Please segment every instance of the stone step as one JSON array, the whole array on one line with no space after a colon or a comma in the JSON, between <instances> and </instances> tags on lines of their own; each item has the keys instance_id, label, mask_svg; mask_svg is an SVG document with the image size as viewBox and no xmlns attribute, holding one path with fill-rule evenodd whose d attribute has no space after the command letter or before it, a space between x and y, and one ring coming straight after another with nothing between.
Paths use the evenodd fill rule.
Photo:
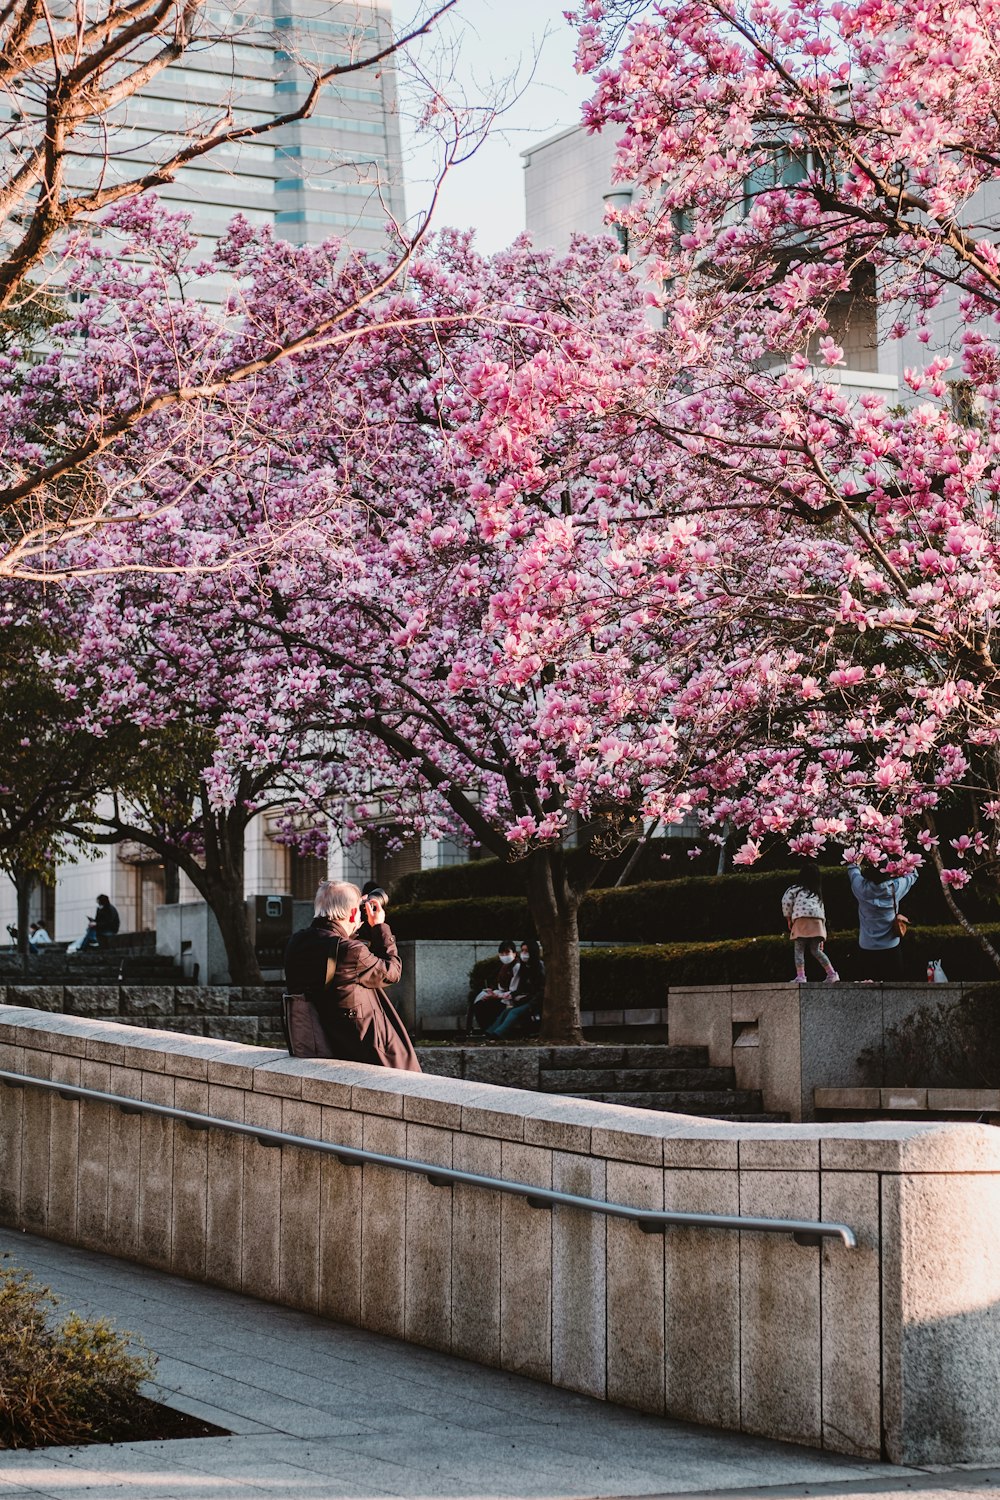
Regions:
<instances>
[{"instance_id":1,"label":"stone step","mask_svg":"<svg viewBox=\"0 0 1000 1500\"><path fill-rule=\"evenodd\" d=\"M603 1069L587 1067L583 1068L540 1069L541 1090L548 1093L573 1094L602 1090L632 1094L638 1092L726 1090L734 1085L733 1069L720 1067L665 1068L649 1067Z\"/></svg>"},{"instance_id":2,"label":"stone step","mask_svg":"<svg viewBox=\"0 0 1000 1500\"><path fill-rule=\"evenodd\" d=\"M736 1114L726 1114L726 1122L762 1124L766 1123L779 1123L786 1124L790 1122L790 1115L786 1112L771 1112L761 1111L760 1113Z\"/></svg>"},{"instance_id":3,"label":"stone step","mask_svg":"<svg viewBox=\"0 0 1000 1500\"><path fill-rule=\"evenodd\" d=\"M683 1114L731 1119L737 1117L746 1120L760 1120L763 1114L761 1094L757 1091L735 1090L649 1092L645 1093L589 1092L573 1096L597 1102L619 1104L631 1107Z\"/></svg>"},{"instance_id":4,"label":"stone step","mask_svg":"<svg viewBox=\"0 0 1000 1500\"><path fill-rule=\"evenodd\" d=\"M646 1067L677 1068L704 1067L708 1065L707 1048L692 1046L672 1046L659 1044L639 1045L587 1044L582 1047L552 1047L549 1067L553 1070L577 1070L591 1068L642 1068Z\"/></svg>"}]
</instances>

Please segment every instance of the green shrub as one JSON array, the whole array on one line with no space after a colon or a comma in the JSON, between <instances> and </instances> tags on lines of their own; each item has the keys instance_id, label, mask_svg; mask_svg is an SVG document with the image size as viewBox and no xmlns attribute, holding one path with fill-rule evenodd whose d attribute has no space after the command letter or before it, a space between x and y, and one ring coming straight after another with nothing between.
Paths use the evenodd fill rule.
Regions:
<instances>
[{"instance_id":1,"label":"green shrub","mask_svg":"<svg viewBox=\"0 0 1000 1500\"><path fill-rule=\"evenodd\" d=\"M582 901L579 920L580 935L584 940L633 944L703 941L714 942L746 937L784 936L785 926L781 911L781 895L794 878L794 870L727 874L719 877L689 877L591 891ZM392 905L391 923L397 938L469 939L496 942L503 937L518 937L530 931L528 904L522 896L473 896L467 889L461 898ZM952 920L935 876L928 871L906 898L902 907L915 925L943 927ZM857 929L857 909L844 867L824 872L824 892L829 930L847 932ZM969 915L977 921L996 919L997 909L991 898L971 898L965 902Z\"/></svg>"},{"instance_id":2,"label":"green shrub","mask_svg":"<svg viewBox=\"0 0 1000 1500\"><path fill-rule=\"evenodd\" d=\"M399 940L424 939L482 940L496 944L504 938L516 939L530 930L530 920L526 900L514 897L487 898L414 903L400 906L392 904L388 914L394 936Z\"/></svg>"},{"instance_id":3,"label":"green shrub","mask_svg":"<svg viewBox=\"0 0 1000 1500\"><path fill-rule=\"evenodd\" d=\"M449 901L466 898L524 897L526 890L526 865L524 861L504 862L492 857L451 866L410 872L394 883L393 900L399 903ZM714 869L719 850L705 840L660 837L647 840L642 846L636 863L629 875L630 884L652 881L670 881L690 875L692 866L688 851L694 848L702 849L702 861ZM597 883L598 887L613 886L632 854L630 850L602 867ZM567 864L571 878L577 877L590 855L583 848L566 850Z\"/></svg>"},{"instance_id":4,"label":"green shrub","mask_svg":"<svg viewBox=\"0 0 1000 1500\"><path fill-rule=\"evenodd\" d=\"M647 1008L663 1004L665 990L670 986L789 982L795 972L790 941L784 935L742 938L713 942L673 943L581 949L581 992L583 1009ZM928 960L940 959L950 979L995 980L997 975L988 957L961 929L937 927L911 930L902 947L901 979L907 983L925 980ZM855 932L833 932L827 943L827 952L845 980L863 977L852 973L856 943ZM474 964L470 974L471 993L477 992L495 970L496 960L493 956ZM1000 940L1000 926L985 927L995 946ZM813 965L809 970L818 981L819 973Z\"/></svg>"},{"instance_id":5,"label":"green shrub","mask_svg":"<svg viewBox=\"0 0 1000 1500\"><path fill-rule=\"evenodd\" d=\"M128 1429L142 1382L152 1377L156 1359L129 1335L115 1331L105 1320L87 1321L72 1312L56 1325L49 1320L58 1300L28 1272L0 1264L0 1449L92 1441L113 1441Z\"/></svg>"}]
</instances>

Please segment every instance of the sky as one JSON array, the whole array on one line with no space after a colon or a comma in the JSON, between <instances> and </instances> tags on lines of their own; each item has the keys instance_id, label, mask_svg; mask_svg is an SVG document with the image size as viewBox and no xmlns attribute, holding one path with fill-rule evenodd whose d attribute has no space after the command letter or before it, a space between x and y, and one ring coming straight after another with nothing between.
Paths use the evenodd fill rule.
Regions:
<instances>
[{"instance_id":1,"label":"sky","mask_svg":"<svg viewBox=\"0 0 1000 1500\"><path fill-rule=\"evenodd\" d=\"M488 253L503 247L524 227L523 150L578 121L580 105L590 92L590 82L577 76L573 64L575 34L562 15L571 0L461 0L439 25L435 40L424 44L419 60L439 83L445 97L463 97L474 106L504 95L513 101L472 158L452 169L445 182L434 216L437 224L476 229L478 246ZM403 86L403 119L407 209L411 216L427 202L435 174L435 155L412 126L412 87ZM399 0L393 8L397 28L408 18Z\"/></svg>"}]
</instances>

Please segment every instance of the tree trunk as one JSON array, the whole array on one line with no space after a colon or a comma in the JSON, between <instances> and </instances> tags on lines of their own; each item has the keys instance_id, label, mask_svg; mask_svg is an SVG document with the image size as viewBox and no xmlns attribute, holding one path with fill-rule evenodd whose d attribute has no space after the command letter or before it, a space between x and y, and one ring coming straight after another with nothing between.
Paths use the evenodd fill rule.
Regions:
<instances>
[{"instance_id":1,"label":"tree trunk","mask_svg":"<svg viewBox=\"0 0 1000 1500\"><path fill-rule=\"evenodd\" d=\"M545 1043L580 1045L583 1041L580 1014L580 956L578 922L579 895L571 888L566 875L564 854L560 846L534 850L527 859L527 885L530 910L542 948L545 967L545 991L542 1012L541 1041Z\"/></svg>"},{"instance_id":2,"label":"tree trunk","mask_svg":"<svg viewBox=\"0 0 1000 1500\"><path fill-rule=\"evenodd\" d=\"M990 959L997 969L1000 970L1000 955L987 936L976 927L958 906L951 886L941 878L945 868L939 846L936 844L931 847L931 857L939 878L945 901L956 920L968 936L972 938ZM936 822L931 814L926 814L924 823L932 833L936 835Z\"/></svg>"},{"instance_id":3,"label":"tree trunk","mask_svg":"<svg viewBox=\"0 0 1000 1500\"><path fill-rule=\"evenodd\" d=\"M261 971L250 935L244 893L242 871L237 884L224 878L206 879L202 893L216 918L226 953L230 981L233 985L246 986L260 985L262 981Z\"/></svg>"},{"instance_id":4,"label":"tree trunk","mask_svg":"<svg viewBox=\"0 0 1000 1500\"><path fill-rule=\"evenodd\" d=\"M207 791L202 791L205 865L194 882L210 906L217 920L225 949L231 983L235 985L261 985L261 971L250 936L244 890L244 861L246 822L241 809L215 812L210 811Z\"/></svg>"},{"instance_id":5,"label":"tree trunk","mask_svg":"<svg viewBox=\"0 0 1000 1500\"><path fill-rule=\"evenodd\" d=\"M17 950L21 957L23 971L27 973L29 966L29 943L30 899L36 880L35 874L15 865L12 877L16 894L16 914Z\"/></svg>"}]
</instances>

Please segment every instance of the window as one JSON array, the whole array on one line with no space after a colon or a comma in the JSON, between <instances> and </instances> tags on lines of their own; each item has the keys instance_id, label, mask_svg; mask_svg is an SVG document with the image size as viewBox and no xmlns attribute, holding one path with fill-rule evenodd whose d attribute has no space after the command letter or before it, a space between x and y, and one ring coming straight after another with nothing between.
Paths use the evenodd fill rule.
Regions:
<instances>
[{"instance_id":1,"label":"window","mask_svg":"<svg viewBox=\"0 0 1000 1500\"><path fill-rule=\"evenodd\" d=\"M297 900L314 900L319 884L327 879L327 861L317 856L300 854L295 848L290 847L288 852L289 856L289 884L292 897Z\"/></svg>"},{"instance_id":2,"label":"window","mask_svg":"<svg viewBox=\"0 0 1000 1500\"><path fill-rule=\"evenodd\" d=\"M279 211L275 216L275 224L295 224L312 223L345 228L384 230L386 222L385 216L377 219L358 215L340 214L308 210Z\"/></svg>"},{"instance_id":3,"label":"window","mask_svg":"<svg viewBox=\"0 0 1000 1500\"><path fill-rule=\"evenodd\" d=\"M775 142L769 149L770 153L743 181L744 213L749 213L758 194L782 187L791 187L807 178L809 167L807 154L793 151Z\"/></svg>"}]
</instances>

